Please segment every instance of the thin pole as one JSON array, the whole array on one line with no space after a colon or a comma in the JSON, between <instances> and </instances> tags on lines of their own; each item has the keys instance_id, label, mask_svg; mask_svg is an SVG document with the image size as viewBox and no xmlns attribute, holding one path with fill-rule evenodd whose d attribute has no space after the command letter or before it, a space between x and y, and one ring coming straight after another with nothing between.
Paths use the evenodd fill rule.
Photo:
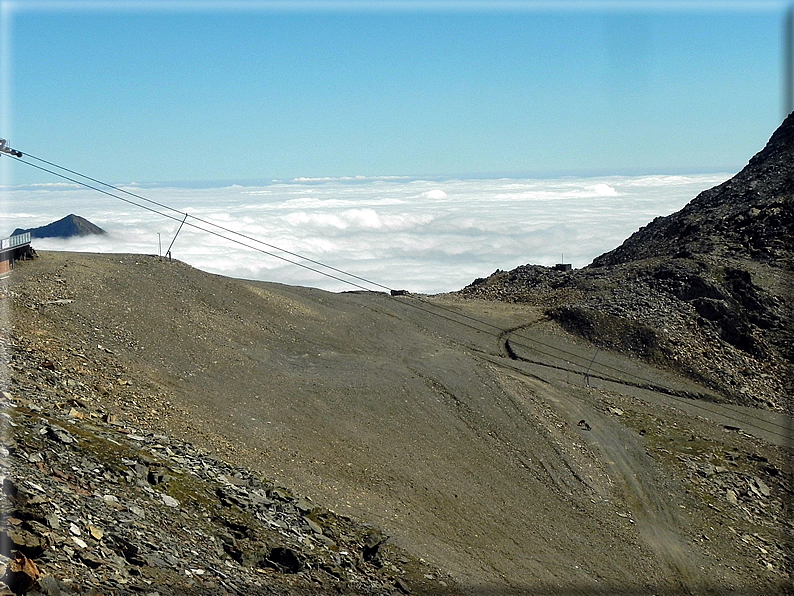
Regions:
<instances>
[{"instance_id":1,"label":"thin pole","mask_svg":"<svg viewBox=\"0 0 794 596\"><path fill-rule=\"evenodd\" d=\"M593 364L596 356L600 348L596 348L587 370L584 375L587 388L588 387L590 387L590 371Z\"/></svg>"},{"instance_id":2,"label":"thin pole","mask_svg":"<svg viewBox=\"0 0 794 596\"><path fill-rule=\"evenodd\" d=\"M170 256L171 249L188 216L187 212L186 214L185 212L185 216L180 225L171 243L168 248L167 252Z\"/></svg>"}]
</instances>

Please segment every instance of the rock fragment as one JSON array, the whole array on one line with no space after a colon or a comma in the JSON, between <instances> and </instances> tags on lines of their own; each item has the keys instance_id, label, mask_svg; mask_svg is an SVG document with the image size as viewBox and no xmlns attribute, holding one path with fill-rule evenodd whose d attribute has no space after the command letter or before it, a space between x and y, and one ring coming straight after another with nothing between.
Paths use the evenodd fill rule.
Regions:
<instances>
[{"instance_id":1,"label":"rock fragment","mask_svg":"<svg viewBox=\"0 0 794 596\"><path fill-rule=\"evenodd\" d=\"M8 564L5 573L0 580L5 583L14 594L24 594L30 591L40 576L40 573L35 562L18 552Z\"/></svg>"},{"instance_id":2,"label":"rock fragment","mask_svg":"<svg viewBox=\"0 0 794 596\"><path fill-rule=\"evenodd\" d=\"M47 428L47 435L52 439L61 443L68 444L66 445L76 442L76 440L74 436L63 428L59 426L52 425Z\"/></svg>"}]
</instances>

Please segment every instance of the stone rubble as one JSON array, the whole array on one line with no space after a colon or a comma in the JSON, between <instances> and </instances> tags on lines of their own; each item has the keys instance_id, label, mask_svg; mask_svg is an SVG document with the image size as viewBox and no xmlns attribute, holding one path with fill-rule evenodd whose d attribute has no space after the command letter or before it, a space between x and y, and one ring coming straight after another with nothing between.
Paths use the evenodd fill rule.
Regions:
<instances>
[{"instance_id":1,"label":"stone rubble","mask_svg":"<svg viewBox=\"0 0 794 596\"><path fill-rule=\"evenodd\" d=\"M792 382L791 363L789 359L791 312L787 297L775 295L750 281L746 284L759 299L757 308L748 308L741 303L739 294L719 280L728 272L740 270L710 256L701 256L696 259L656 258L599 268L590 267L564 272L538 265L523 265L509 272L497 271L488 278L477 280L459 292L462 297L533 304L544 307L548 317L557 321L567 330L604 348L625 353L684 374L720 392L727 400L741 405L784 411L791 407L785 399ZM712 316L705 312L703 304L709 304L706 294L723 296L724 311Z\"/></svg>"},{"instance_id":2,"label":"stone rubble","mask_svg":"<svg viewBox=\"0 0 794 596\"><path fill-rule=\"evenodd\" d=\"M613 414L615 410L622 410L621 420L640 433L646 442L648 454L664 465L677 469L676 475L686 486L686 493L691 501L679 505L697 517L700 535L693 538L708 549L714 557L726 561L726 541L738 549L744 559L753 562L756 569L778 576L785 588L782 593L791 593L794 565L794 472L791 468L791 451L789 447L776 447L739 430L723 427L724 439L705 438L703 427L713 424L707 420L696 416L682 424L670 424L665 418L654 413L639 414L626 399L621 400L620 407L610 402L617 397L613 393L605 404L605 410Z\"/></svg>"},{"instance_id":3,"label":"stone rubble","mask_svg":"<svg viewBox=\"0 0 794 596\"><path fill-rule=\"evenodd\" d=\"M115 594L179 595L320 594L362 594L371 595L456 593L452 580L389 544L377 528L337 515L244 468L233 467L186 442L131 425L123 412L107 412L90 388L57 360L57 351L20 338L11 343L11 388L0 395L3 432L0 447L2 490L0 534L0 578L6 587L0 594L25 593L30 595Z\"/></svg>"}]
</instances>

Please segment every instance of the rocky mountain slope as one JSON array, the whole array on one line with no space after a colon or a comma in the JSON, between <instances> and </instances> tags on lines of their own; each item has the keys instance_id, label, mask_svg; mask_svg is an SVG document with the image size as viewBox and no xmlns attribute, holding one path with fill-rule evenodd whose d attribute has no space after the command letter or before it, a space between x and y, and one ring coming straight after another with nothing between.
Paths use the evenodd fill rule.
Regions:
<instances>
[{"instance_id":1,"label":"rocky mountain slope","mask_svg":"<svg viewBox=\"0 0 794 596\"><path fill-rule=\"evenodd\" d=\"M111 349L98 347L99 357L75 351L57 337L14 333L3 336L3 349L9 350L10 386L0 394L3 428L0 444L2 483L0 534L0 582L13 592L34 595L111 594L210 595L439 594L453 593L454 581L392 544L376 526L355 522L294 493L248 468L232 465L189 442L153 430L149 420L171 409L134 370L120 371ZM71 300L47 302L61 308ZM122 400L106 399L121 390Z\"/></svg>"},{"instance_id":2,"label":"rocky mountain slope","mask_svg":"<svg viewBox=\"0 0 794 596\"><path fill-rule=\"evenodd\" d=\"M32 594L463 594L467 596L617 594L705 594L762 595L792 593L791 450L786 446L790 419L774 412L720 404L721 395L709 388L573 336L533 305L444 297L329 292L223 278L151 256L39 252L37 260L21 262L4 281L2 346L9 358L4 390L2 577L19 591L27 581Z\"/></svg>"},{"instance_id":3,"label":"rocky mountain slope","mask_svg":"<svg viewBox=\"0 0 794 596\"><path fill-rule=\"evenodd\" d=\"M659 217L628 238L621 246L594 259L591 267L601 267L656 257L682 258L703 255L727 259L751 259L771 267L791 270L793 265L792 228L792 197L794 193L794 113L791 113L773 134L765 147L749 161L746 167L726 182L701 193L678 212L666 217Z\"/></svg>"},{"instance_id":4,"label":"rocky mountain slope","mask_svg":"<svg viewBox=\"0 0 794 596\"><path fill-rule=\"evenodd\" d=\"M794 114L788 116L762 151L755 155L744 169L728 181L697 196L679 212L656 219L632 235L620 247L596 258L587 268L566 272L530 265L475 281L460 293L464 296L549 305L545 313L568 329L606 348L636 355L649 361L684 373L718 390L724 399L742 405L791 411L793 350L794 341L792 312L794 249L792 194L794 182Z\"/></svg>"},{"instance_id":5,"label":"rocky mountain slope","mask_svg":"<svg viewBox=\"0 0 794 596\"><path fill-rule=\"evenodd\" d=\"M106 234L105 230L99 227L82 217L74 214L71 214L61 219L41 227L25 229L18 228L11 234L14 235L30 232L32 238L48 238L52 237L67 238L76 236L97 235Z\"/></svg>"},{"instance_id":6,"label":"rocky mountain slope","mask_svg":"<svg viewBox=\"0 0 794 596\"><path fill-rule=\"evenodd\" d=\"M566 272L528 265L477 281L458 294L431 297L363 292L337 293L224 278L154 256L41 252L0 279L0 348L9 366L2 368L0 550L0 593L38 596L136 594L151 596L272 594L453 595L793 595L794 541L791 392L791 116L763 150L733 180L702 194L678 214L658 219L585 269Z\"/></svg>"}]
</instances>

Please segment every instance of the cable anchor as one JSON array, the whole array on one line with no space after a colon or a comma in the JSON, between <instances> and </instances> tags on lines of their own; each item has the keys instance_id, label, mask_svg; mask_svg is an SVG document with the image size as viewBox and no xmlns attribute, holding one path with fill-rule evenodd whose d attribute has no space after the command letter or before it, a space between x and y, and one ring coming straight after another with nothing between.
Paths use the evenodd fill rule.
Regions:
<instances>
[{"instance_id":1,"label":"cable anchor","mask_svg":"<svg viewBox=\"0 0 794 596\"><path fill-rule=\"evenodd\" d=\"M21 157L24 155L19 151L12 148L8 145L8 140L0 138L0 152L5 153L11 155L15 157Z\"/></svg>"}]
</instances>

